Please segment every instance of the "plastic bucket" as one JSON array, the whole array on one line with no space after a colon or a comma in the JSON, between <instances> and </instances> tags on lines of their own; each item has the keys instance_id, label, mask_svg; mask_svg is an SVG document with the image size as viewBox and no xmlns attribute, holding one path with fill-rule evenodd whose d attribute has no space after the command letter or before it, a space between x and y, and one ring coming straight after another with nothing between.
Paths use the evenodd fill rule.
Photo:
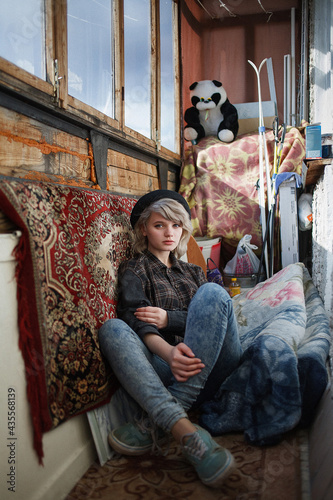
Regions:
<instances>
[{"instance_id":1,"label":"plastic bucket","mask_svg":"<svg viewBox=\"0 0 333 500\"><path fill-rule=\"evenodd\" d=\"M221 242L221 238L210 239L206 237L196 237L195 239L207 263L207 258L211 258L219 269L220 262ZM210 261L208 261L208 268L215 268L214 264Z\"/></svg>"}]
</instances>

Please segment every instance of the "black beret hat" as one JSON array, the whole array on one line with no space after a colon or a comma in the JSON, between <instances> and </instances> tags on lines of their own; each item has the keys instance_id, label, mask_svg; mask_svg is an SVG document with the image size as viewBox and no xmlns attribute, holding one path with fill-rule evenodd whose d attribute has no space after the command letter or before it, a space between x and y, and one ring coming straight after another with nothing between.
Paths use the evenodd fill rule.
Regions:
<instances>
[{"instance_id":1,"label":"black beret hat","mask_svg":"<svg viewBox=\"0 0 333 500\"><path fill-rule=\"evenodd\" d=\"M182 195L175 191L169 190L156 190L146 194L139 199L132 210L130 218L130 221L133 228L138 221L143 211L149 206L153 203L161 199L167 198L172 199L180 203L185 209L188 213L191 220L191 212L188 204Z\"/></svg>"}]
</instances>

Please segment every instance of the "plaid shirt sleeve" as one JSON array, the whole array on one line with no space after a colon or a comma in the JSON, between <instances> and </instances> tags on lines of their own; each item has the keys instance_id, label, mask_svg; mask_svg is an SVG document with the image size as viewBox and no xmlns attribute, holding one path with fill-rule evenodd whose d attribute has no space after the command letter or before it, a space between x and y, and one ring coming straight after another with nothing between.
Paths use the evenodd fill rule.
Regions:
<instances>
[{"instance_id":1,"label":"plaid shirt sleeve","mask_svg":"<svg viewBox=\"0 0 333 500\"><path fill-rule=\"evenodd\" d=\"M145 294L143 284L140 278L132 270L128 269L118 278L118 296L117 313L119 318L123 320L142 338L148 333L153 333L162 336L155 325L143 322L137 319L134 314L138 307L145 307L153 305L149 300Z\"/></svg>"}]
</instances>

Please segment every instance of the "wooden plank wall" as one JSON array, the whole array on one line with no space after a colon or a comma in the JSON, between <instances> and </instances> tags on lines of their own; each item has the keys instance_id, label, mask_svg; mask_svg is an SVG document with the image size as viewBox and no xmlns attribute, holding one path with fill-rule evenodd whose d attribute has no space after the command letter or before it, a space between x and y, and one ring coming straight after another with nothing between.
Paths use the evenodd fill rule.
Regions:
<instances>
[{"instance_id":1,"label":"wooden plank wall","mask_svg":"<svg viewBox=\"0 0 333 500\"><path fill-rule=\"evenodd\" d=\"M89 137L84 138L76 136L9 109L0 106L0 175L30 179L49 181L67 185L89 188L101 189L96 180L92 143ZM114 193L132 196L140 196L145 193L160 187L159 173L156 165L108 148L106 169L107 173L107 190ZM176 172L168 171L167 189L177 189ZM0 232L6 232L12 228L10 222L0 212Z\"/></svg>"},{"instance_id":2,"label":"wooden plank wall","mask_svg":"<svg viewBox=\"0 0 333 500\"><path fill-rule=\"evenodd\" d=\"M10 110L0 107L0 174L15 177L47 179L57 181L67 181L86 187L92 187L91 172L92 153L89 141L66 133Z\"/></svg>"}]
</instances>

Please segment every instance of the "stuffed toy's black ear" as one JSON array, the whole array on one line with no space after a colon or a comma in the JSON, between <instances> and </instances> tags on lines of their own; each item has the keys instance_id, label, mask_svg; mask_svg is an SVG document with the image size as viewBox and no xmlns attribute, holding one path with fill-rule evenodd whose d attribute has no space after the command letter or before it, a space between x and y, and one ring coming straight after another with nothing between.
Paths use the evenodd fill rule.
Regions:
<instances>
[{"instance_id":1,"label":"stuffed toy's black ear","mask_svg":"<svg viewBox=\"0 0 333 500\"><path fill-rule=\"evenodd\" d=\"M221 87L222 85L222 83L216 80L212 80L212 81L216 87Z\"/></svg>"},{"instance_id":2,"label":"stuffed toy's black ear","mask_svg":"<svg viewBox=\"0 0 333 500\"><path fill-rule=\"evenodd\" d=\"M194 90L198 83L199 82L194 82L194 84L193 82L189 88L190 90Z\"/></svg>"}]
</instances>

